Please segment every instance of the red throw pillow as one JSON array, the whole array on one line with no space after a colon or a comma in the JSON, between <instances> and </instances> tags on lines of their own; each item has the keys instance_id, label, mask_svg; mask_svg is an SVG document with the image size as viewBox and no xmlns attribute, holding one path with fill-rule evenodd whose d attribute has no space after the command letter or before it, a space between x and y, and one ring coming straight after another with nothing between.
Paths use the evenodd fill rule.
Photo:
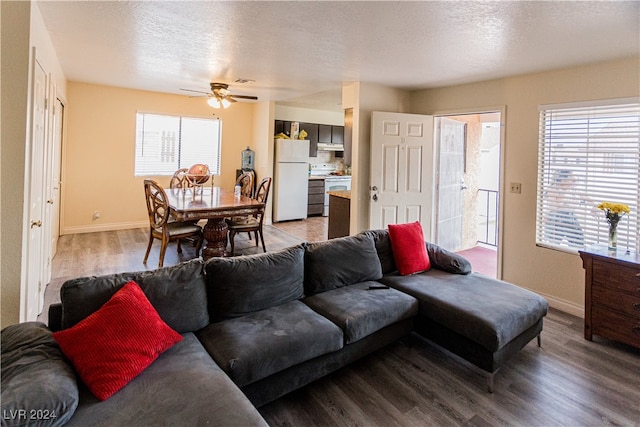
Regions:
<instances>
[{"instance_id":1,"label":"red throw pillow","mask_svg":"<svg viewBox=\"0 0 640 427\"><path fill-rule=\"evenodd\" d=\"M169 327L160 317L137 283L130 281L112 296L100 309L70 328L53 334L53 338L57 341L64 354L70 359L84 383L99 400L105 400L123 387L145 369L163 352L182 340L182 336Z\"/></svg>"},{"instance_id":2,"label":"red throw pillow","mask_svg":"<svg viewBox=\"0 0 640 427\"><path fill-rule=\"evenodd\" d=\"M395 262L398 270L401 275L408 275L429 270L431 265L423 235L421 223L417 222L402 224L391 224L388 226L389 232L389 236Z\"/></svg>"}]
</instances>

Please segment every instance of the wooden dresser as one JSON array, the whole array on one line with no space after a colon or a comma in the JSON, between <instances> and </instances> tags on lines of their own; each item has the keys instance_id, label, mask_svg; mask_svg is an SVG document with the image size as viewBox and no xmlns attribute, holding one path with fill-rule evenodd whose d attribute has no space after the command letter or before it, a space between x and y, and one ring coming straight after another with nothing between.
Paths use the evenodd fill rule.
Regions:
<instances>
[{"instance_id":1,"label":"wooden dresser","mask_svg":"<svg viewBox=\"0 0 640 427\"><path fill-rule=\"evenodd\" d=\"M585 306L584 335L586 339L591 341L594 334L610 339L615 340L640 348L640 257L637 253L627 254L621 248L616 252L609 252L607 248L598 246L580 252L585 272Z\"/></svg>"}]
</instances>

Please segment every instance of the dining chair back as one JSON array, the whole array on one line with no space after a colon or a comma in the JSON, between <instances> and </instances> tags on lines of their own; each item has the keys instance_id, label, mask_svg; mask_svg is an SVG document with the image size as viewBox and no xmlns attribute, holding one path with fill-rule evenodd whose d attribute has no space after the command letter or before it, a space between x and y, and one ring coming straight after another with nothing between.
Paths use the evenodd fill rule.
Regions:
<instances>
[{"instance_id":1,"label":"dining chair back","mask_svg":"<svg viewBox=\"0 0 640 427\"><path fill-rule=\"evenodd\" d=\"M253 172L246 171L239 175L236 181L236 185L241 185L241 195L248 197L253 197L254 183L254 176Z\"/></svg>"},{"instance_id":2,"label":"dining chair back","mask_svg":"<svg viewBox=\"0 0 640 427\"><path fill-rule=\"evenodd\" d=\"M229 232L229 239L231 247L230 255L234 254L235 233L242 232L254 233L257 247L258 245L258 236L259 236L264 252L266 252L266 247L264 241L263 231L264 209L262 211L254 216L250 216L245 222L237 222L232 219L232 220L228 222ZM272 178L267 176L266 178L262 179L256 191L256 195L255 200L266 205L268 199Z\"/></svg>"},{"instance_id":3,"label":"dining chair back","mask_svg":"<svg viewBox=\"0 0 640 427\"><path fill-rule=\"evenodd\" d=\"M167 246L170 241L174 240L178 241L177 249L179 254L183 252L179 240L183 238L193 237L197 240L196 252L196 256L198 256L203 240L202 228L196 224L188 222L178 222L170 220L170 211L166 194L164 190L159 184L152 180L146 179L144 183L145 196L149 219L150 227L150 233L148 247L143 262L146 265L154 239L159 239L161 242L158 267L162 267Z\"/></svg>"},{"instance_id":4,"label":"dining chair back","mask_svg":"<svg viewBox=\"0 0 640 427\"><path fill-rule=\"evenodd\" d=\"M187 174L189 169L185 168L181 168L174 173L170 181L169 188L173 189L178 188L189 188L193 186L192 182L187 178Z\"/></svg>"}]
</instances>

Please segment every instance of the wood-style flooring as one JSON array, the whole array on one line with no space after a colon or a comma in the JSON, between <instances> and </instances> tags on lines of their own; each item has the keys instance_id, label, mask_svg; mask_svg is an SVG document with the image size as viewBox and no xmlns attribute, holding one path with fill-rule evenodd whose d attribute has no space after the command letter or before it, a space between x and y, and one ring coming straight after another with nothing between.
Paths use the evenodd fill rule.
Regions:
<instances>
[{"instance_id":1,"label":"wood-style flooring","mask_svg":"<svg viewBox=\"0 0 640 427\"><path fill-rule=\"evenodd\" d=\"M486 393L486 376L475 367L427 341L414 336L394 344L260 408L260 412L271 426L598 426L640 426L640 350L596 337L593 343L583 339L582 319L552 309L545 319L541 349L532 341L496 374L494 394ZM62 236L53 263L53 280L46 290L45 305L58 300L59 287L66 279L83 276L152 269L157 266L159 243L155 241L147 267L142 264L148 236L146 229L137 229ZM296 236L293 229L282 231L279 225L301 226L293 222L264 227L267 250L277 250L311 238ZM166 251L165 266L172 265L192 257L195 249L186 243L182 256L178 255L173 242ZM262 252L244 235L237 236L236 245L238 254Z\"/></svg>"}]
</instances>

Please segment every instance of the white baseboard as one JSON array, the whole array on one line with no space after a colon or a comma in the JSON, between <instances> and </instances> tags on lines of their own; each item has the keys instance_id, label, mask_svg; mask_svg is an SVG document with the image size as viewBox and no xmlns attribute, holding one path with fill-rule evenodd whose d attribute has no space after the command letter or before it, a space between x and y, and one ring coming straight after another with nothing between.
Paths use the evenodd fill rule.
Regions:
<instances>
[{"instance_id":1,"label":"white baseboard","mask_svg":"<svg viewBox=\"0 0 640 427\"><path fill-rule=\"evenodd\" d=\"M75 226L63 227L61 233L62 235L71 234L76 234L96 232L110 231L130 229L141 228L148 228L149 224L148 219L147 221L117 223L115 223L79 226Z\"/></svg>"},{"instance_id":2,"label":"white baseboard","mask_svg":"<svg viewBox=\"0 0 640 427\"><path fill-rule=\"evenodd\" d=\"M582 305L578 305L572 302L567 301L538 291L533 291L544 297L548 302L550 307L581 318L584 318L584 308Z\"/></svg>"}]
</instances>

